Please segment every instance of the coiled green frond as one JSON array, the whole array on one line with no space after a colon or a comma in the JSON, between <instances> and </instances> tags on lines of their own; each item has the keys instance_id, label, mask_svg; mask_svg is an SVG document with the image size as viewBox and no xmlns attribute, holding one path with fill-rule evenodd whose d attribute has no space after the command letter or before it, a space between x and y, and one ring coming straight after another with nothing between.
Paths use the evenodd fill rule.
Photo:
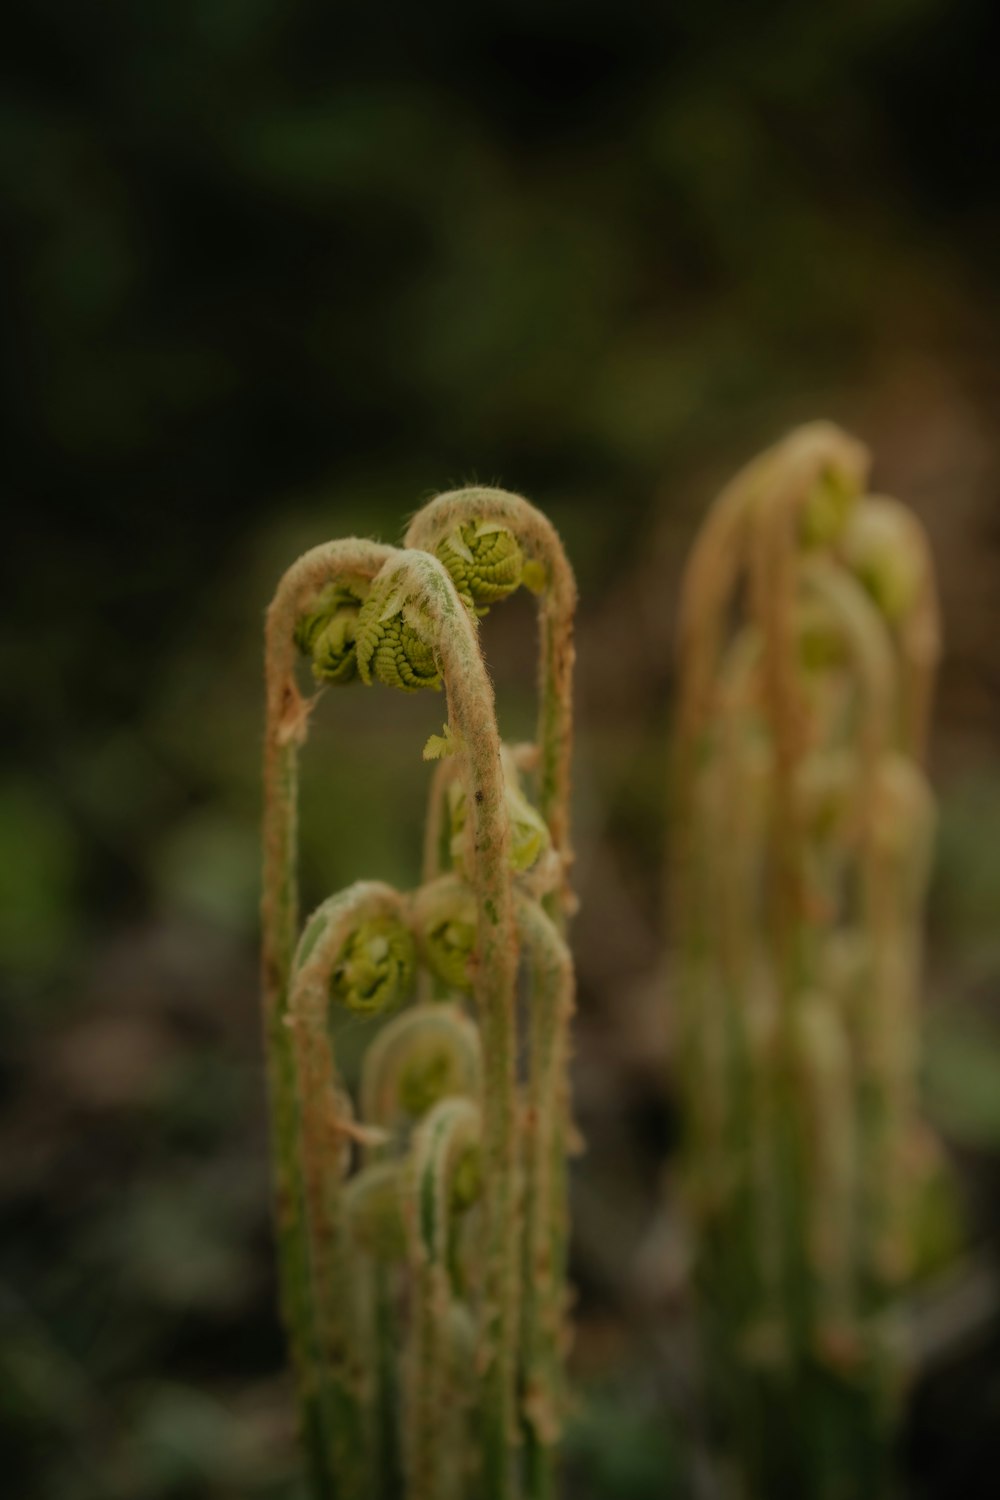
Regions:
<instances>
[{"instance_id":1,"label":"coiled green frond","mask_svg":"<svg viewBox=\"0 0 1000 1500\"><path fill-rule=\"evenodd\" d=\"M479 1149L481 1134L480 1110L471 1099L454 1098L440 1100L421 1123L415 1134L412 1152L412 1171L416 1202L413 1242L417 1253L442 1263L447 1260L453 1215L470 1207L479 1196L482 1184Z\"/></svg>"},{"instance_id":2,"label":"coiled green frond","mask_svg":"<svg viewBox=\"0 0 1000 1500\"><path fill-rule=\"evenodd\" d=\"M468 525L495 525L512 535L524 558L522 582L538 595L540 658L537 744L539 753L537 802L561 864L559 884L545 899L562 921L573 906L567 878L571 855L569 839L569 783L572 724L573 622L577 597L575 580L556 530L546 517L521 496L490 487L475 486L438 495L415 516L406 533L405 546L436 554Z\"/></svg>"},{"instance_id":3,"label":"coiled green frond","mask_svg":"<svg viewBox=\"0 0 1000 1500\"><path fill-rule=\"evenodd\" d=\"M927 565L925 551L911 515L891 499L871 496L856 512L843 538L843 553L847 562L890 624L896 625L906 618L916 606L921 594Z\"/></svg>"},{"instance_id":4,"label":"coiled green frond","mask_svg":"<svg viewBox=\"0 0 1000 1500\"><path fill-rule=\"evenodd\" d=\"M820 471L808 493L801 515L800 538L807 547L829 546L841 536L856 506L861 493L860 474L854 465L840 463L834 458Z\"/></svg>"},{"instance_id":5,"label":"coiled green frond","mask_svg":"<svg viewBox=\"0 0 1000 1500\"><path fill-rule=\"evenodd\" d=\"M458 876L449 875L427 884L416 893L413 902L413 921L421 957L436 978L449 987L463 994L470 994L474 988L477 941L476 909L474 895L469 885Z\"/></svg>"},{"instance_id":6,"label":"coiled green frond","mask_svg":"<svg viewBox=\"0 0 1000 1500\"><path fill-rule=\"evenodd\" d=\"M525 561L520 545L511 531L495 522L474 520L457 526L437 548L437 554L451 576L461 598L480 615L485 615L491 605L505 598L519 587L524 575Z\"/></svg>"},{"instance_id":7,"label":"coiled green frond","mask_svg":"<svg viewBox=\"0 0 1000 1500\"><path fill-rule=\"evenodd\" d=\"M376 1013L398 1007L412 992L415 973L415 950L411 934L403 922L381 918L363 923L351 934L333 971L331 989L334 999L349 1009L361 1013Z\"/></svg>"},{"instance_id":8,"label":"coiled green frond","mask_svg":"<svg viewBox=\"0 0 1000 1500\"><path fill-rule=\"evenodd\" d=\"M405 690L440 689L442 682L438 661L429 637L428 623L418 604L392 576L381 575L375 581L359 614L356 626L356 647L358 668L363 681L369 685L374 681Z\"/></svg>"},{"instance_id":9,"label":"coiled green frond","mask_svg":"<svg viewBox=\"0 0 1000 1500\"><path fill-rule=\"evenodd\" d=\"M295 628L295 641L300 651L311 659L313 675L319 682L345 685L357 676L356 639L357 624L362 602L357 589L334 582L326 587L298 621Z\"/></svg>"},{"instance_id":10,"label":"coiled green frond","mask_svg":"<svg viewBox=\"0 0 1000 1500\"><path fill-rule=\"evenodd\" d=\"M477 1027L457 1007L445 1004L419 1006L404 1013L385 1026L368 1050L363 1063L361 1086L361 1106L364 1119L389 1127L402 1117L413 1121L421 1118L442 1099L450 1096L478 1097L482 1072L481 1049Z\"/></svg>"},{"instance_id":11,"label":"coiled green frond","mask_svg":"<svg viewBox=\"0 0 1000 1500\"><path fill-rule=\"evenodd\" d=\"M346 1186L344 1194L344 1211L352 1239L364 1251L378 1261L394 1262L402 1260L406 1252L407 1240L403 1209L406 1186L406 1164L399 1160L374 1163L363 1168Z\"/></svg>"},{"instance_id":12,"label":"coiled green frond","mask_svg":"<svg viewBox=\"0 0 1000 1500\"><path fill-rule=\"evenodd\" d=\"M333 1003L360 1014L376 1014L397 1008L409 998L413 991L416 969L416 951L412 935L400 911L363 917L354 926L343 927L344 895L329 899L319 907L306 924L296 955L295 966L299 971L307 964L318 946L324 943L329 971L329 993ZM338 932L341 944L335 953L329 953L329 933Z\"/></svg>"}]
</instances>

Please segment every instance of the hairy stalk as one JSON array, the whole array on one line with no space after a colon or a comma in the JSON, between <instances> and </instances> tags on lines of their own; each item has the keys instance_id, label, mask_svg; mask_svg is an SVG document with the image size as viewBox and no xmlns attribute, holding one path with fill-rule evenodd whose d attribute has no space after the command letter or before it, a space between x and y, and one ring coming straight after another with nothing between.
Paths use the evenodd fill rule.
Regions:
<instances>
[{"instance_id":1,"label":"hairy stalk","mask_svg":"<svg viewBox=\"0 0 1000 1500\"><path fill-rule=\"evenodd\" d=\"M441 562L423 552L399 552L385 564L368 600L383 625L400 618L431 651L446 690L449 731L458 747L472 833L472 890L476 922L473 986L486 1066L483 1081L484 1239L484 1289L479 1356L483 1374L484 1495L506 1498L511 1491L515 1356L517 1344L518 1232L514 1188L517 1154L514 1078L516 1037L514 990L517 967L517 946L508 863L509 833L500 748L491 688L479 648L474 622ZM364 677L366 667L359 641L359 664Z\"/></svg>"},{"instance_id":2,"label":"hairy stalk","mask_svg":"<svg viewBox=\"0 0 1000 1500\"><path fill-rule=\"evenodd\" d=\"M515 539L525 561L521 579L539 596L539 643L538 804L563 863L561 897L551 896L547 904L560 922L573 904L568 882L572 857L569 808L572 725L573 622L577 597L574 577L555 529L548 520L522 497L497 489L477 486L442 494L425 506L414 518L406 534L405 544L451 560L471 548L462 539L463 530L505 528Z\"/></svg>"},{"instance_id":3,"label":"hairy stalk","mask_svg":"<svg viewBox=\"0 0 1000 1500\"><path fill-rule=\"evenodd\" d=\"M329 1495L332 1483L319 1398L313 1312L303 1218L301 1166L296 1155L294 1060L287 1025L287 988L298 925L297 850L297 755L306 735L311 702L303 697L296 680L296 631L304 614L326 587L344 585L363 593L391 550L371 542L352 539L318 546L302 556L284 575L268 611L265 636L266 712L263 777L262 975L265 1038L271 1108L271 1128L281 1300L296 1377L303 1434L314 1489L319 1497Z\"/></svg>"},{"instance_id":4,"label":"hairy stalk","mask_svg":"<svg viewBox=\"0 0 1000 1500\"><path fill-rule=\"evenodd\" d=\"M567 1341L565 1267L568 1234L566 1166L568 1105L565 1099L569 1024L574 1005L574 980L571 956L553 921L536 901L521 893L516 902L517 927L532 977L529 1074L525 1107L525 1199L526 1203L524 1331L524 1410L526 1418L526 1492L534 1500L542 1500L554 1492L554 1446L561 1433L565 1402L563 1366Z\"/></svg>"},{"instance_id":5,"label":"hairy stalk","mask_svg":"<svg viewBox=\"0 0 1000 1500\"><path fill-rule=\"evenodd\" d=\"M572 724L573 619L576 601L575 581L554 527L521 497L490 488L474 487L438 496L413 520L405 541L435 554L444 562L473 607L483 614L494 599L494 574L487 574L487 592L477 596L477 576L482 574L480 549L487 563L493 560L497 532L504 540L506 591L522 581L539 596L539 670L537 747L505 754L505 774L514 847L513 861L519 884L536 895L561 931L574 904L568 878L572 859L569 831L570 764ZM525 1356L522 1366L522 1424L527 1492L533 1497L549 1495L553 1481L552 1451L561 1401L555 1400L551 1377L539 1380L539 1369L554 1373L561 1360L563 1314L534 1293L530 1266L544 1236L540 1220L553 1214L551 1247L553 1299L564 1301L565 1154L570 1133L566 1057L549 1048L549 991L551 971L543 949L531 954L529 1093L551 1071L551 1094L542 1102L536 1093L526 1115L533 1129L552 1144L552 1201L533 1196L539 1164L537 1140L525 1142L529 1245L526 1276ZM454 847L456 809L449 770L443 766L435 777L425 843L425 879L462 860ZM535 851L531 826L519 809L528 807L518 791L518 770L529 769L536 775L539 809L547 825L555 861L555 877ZM520 577L508 561L514 551L524 560Z\"/></svg>"}]
</instances>

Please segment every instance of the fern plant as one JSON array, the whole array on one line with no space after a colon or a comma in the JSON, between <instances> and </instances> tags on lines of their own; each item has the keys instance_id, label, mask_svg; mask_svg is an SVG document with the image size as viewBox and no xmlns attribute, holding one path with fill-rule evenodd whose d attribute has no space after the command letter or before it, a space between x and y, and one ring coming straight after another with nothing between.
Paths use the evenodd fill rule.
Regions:
<instances>
[{"instance_id":1,"label":"fern plant","mask_svg":"<svg viewBox=\"0 0 1000 1500\"><path fill-rule=\"evenodd\" d=\"M318 546L293 564L280 583L267 617L263 927L263 971L281 1291L313 1494L355 1500L405 1495L411 1500L549 1495L564 1400L568 1028L574 979L562 929L571 906L568 802L571 745L574 581L556 532L526 500L497 490L474 488L440 496L416 516L400 549L354 539ZM382 683L407 691L444 688L448 722L423 751L436 764L430 792L422 885L412 893L364 880L324 902L300 930L296 866L297 767L318 693L304 693L298 677L305 657L319 686ZM540 631L538 743L504 747L479 641L478 618L523 584L537 594ZM338 1073L330 1018L336 1010L391 1017L368 1048L355 1101Z\"/></svg>"},{"instance_id":2,"label":"fern plant","mask_svg":"<svg viewBox=\"0 0 1000 1500\"><path fill-rule=\"evenodd\" d=\"M703 526L687 568L681 604L675 912L680 969L678 1058L686 1121L684 1193L694 1238L695 1284L712 1412L747 1494L867 1498L884 1492L892 1424L906 1367L898 1314L900 1291L912 1267L921 1148L916 1096L920 927L934 821L933 801L921 767L939 641L933 571L917 519L895 501L865 494L868 455L861 445L830 424L799 429L749 465L726 488Z\"/></svg>"}]
</instances>

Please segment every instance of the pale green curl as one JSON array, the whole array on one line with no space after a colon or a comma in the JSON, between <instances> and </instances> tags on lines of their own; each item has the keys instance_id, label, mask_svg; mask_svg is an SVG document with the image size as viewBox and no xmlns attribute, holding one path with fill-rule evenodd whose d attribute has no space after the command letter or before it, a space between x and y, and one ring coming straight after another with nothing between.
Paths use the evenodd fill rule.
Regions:
<instances>
[{"instance_id":1,"label":"pale green curl","mask_svg":"<svg viewBox=\"0 0 1000 1500\"><path fill-rule=\"evenodd\" d=\"M357 674L356 636L361 600L348 588L339 584L331 584L318 595L311 608L299 618L293 635L300 652L310 657L314 678L323 683L344 684L353 680Z\"/></svg>"},{"instance_id":2,"label":"pale green curl","mask_svg":"<svg viewBox=\"0 0 1000 1500\"><path fill-rule=\"evenodd\" d=\"M442 1098L470 1092L456 1065L465 1060L456 1058L454 1051L440 1045L436 1049L429 1047L420 1050L400 1068L398 1087L400 1105L414 1119L421 1118Z\"/></svg>"},{"instance_id":3,"label":"pale green curl","mask_svg":"<svg viewBox=\"0 0 1000 1500\"><path fill-rule=\"evenodd\" d=\"M379 917L361 923L351 934L333 971L331 982L331 995L334 1000L356 1013L371 1014L397 1008L412 992L415 970L415 950L412 936L402 923L391 918Z\"/></svg>"},{"instance_id":4,"label":"pale green curl","mask_svg":"<svg viewBox=\"0 0 1000 1500\"><path fill-rule=\"evenodd\" d=\"M402 1207L404 1167L400 1160L372 1164L362 1169L347 1185L344 1196L345 1213L353 1239L364 1250L378 1260L388 1262L401 1260L406 1252L406 1232Z\"/></svg>"},{"instance_id":5,"label":"pale green curl","mask_svg":"<svg viewBox=\"0 0 1000 1500\"><path fill-rule=\"evenodd\" d=\"M444 1003L407 1009L384 1026L366 1054L362 1067L361 1100L364 1119L377 1126L393 1126L401 1116L414 1120L423 1117L441 1098L455 1096L478 1097L481 1086L481 1049L478 1028L456 1007Z\"/></svg>"},{"instance_id":6,"label":"pale green curl","mask_svg":"<svg viewBox=\"0 0 1000 1500\"><path fill-rule=\"evenodd\" d=\"M440 689L441 679L437 658L421 627L422 621L419 609L406 599L405 593L375 584L360 612L357 623L356 643L358 670L363 681L369 686L374 680L409 692L425 688Z\"/></svg>"},{"instance_id":7,"label":"pale green curl","mask_svg":"<svg viewBox=\"0 0 1000 1500\"><path fill-rule=\"evenodd\" d=\"M918 602L925 572L925 559L920 537L910 517L895 502L873 495L854 519L844 538L843 549L846 562L889 623L894 626L906 619Z\"/></svg>"},{"instance_id":8,"label":"pale green curl","mask_svg":"<svg viewBox=\"0 0 1000 1500\"><path fill-rule=\"evenodd\" d=\"M515 591L524 579L525 561L520 544L511 531L497 524L483 521L472 521L459 525L438 547L438 557L450 574L461 598L480 615L485 615L491 605L500 601Z\"/></svg>"},{"instance_id":9,"label":"pale green curl","mask_svg":"<svg viewBox=\"0 0 1000 1500\"><path fill-rule=\"evenodd\" d=\"M422 958L435 977L451 988L465 994L471 994L474 985L473 964L477 935L475 897L470 887L456 876L445 876L422 887L414 898L413 915Z\"/></svg>"},{"instance_id":10,"label":"pale green curl","mask_svg":"<svg viewBox=\"0 0 1000 1500\"><path fill-rule=\"evenodd\" d=\"M820 472L807 499L801 515L800 534L803 544L808 547L826 546L837 540L843 533L856 507L860 493L857 477L846 468L831 462Z\"/></svg>"}]
</instances>

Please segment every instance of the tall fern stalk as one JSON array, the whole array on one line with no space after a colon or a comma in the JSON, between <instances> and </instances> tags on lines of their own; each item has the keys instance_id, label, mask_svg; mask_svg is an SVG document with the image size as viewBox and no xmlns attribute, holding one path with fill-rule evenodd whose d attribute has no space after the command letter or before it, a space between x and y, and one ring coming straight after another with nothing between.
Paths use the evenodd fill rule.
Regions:
<instances>
[{"instance_id":1,"label":"tall fern stalk","mask_svg":"<svg viewBox=\"0 0 1000 1500\"><path fill-rule=\"evenodd\" d=\"M281 1286L313 1494L435 1500L549 1495L563 1402L568 1026L573 994L571 963L561 933L571 901L568 883L573 579L554 530L525 500L479 488L441 497L414 519L402 550L351 539L312 549L285 574L267 616L263 964ZM410 895L364 881L324 903L299 933L296 844L297 762L315 700L298 685L304 656L319 684L382 683L406 690L445 688L448 722L423 753L441 761L432 780L424 885ZM501 744L477 618L523 583L538 594L541 626L539 744L512 751ZM338 1009L374 1017L408 1006L375 1037L360 1080L360 1118L337 1068L331 1019ZM530 978L525 1036L520 1038L516 998L521 945ZM531 804L524 777L537 776L540 809ZM449 1436L448 1450L432 1439L435 1420ZM527 1296L524 1278L540 1272Z\"/></svg>"},{"instance_id":2,"label":"tall fern stalk","mask_svg":"<svg viewBox=\"0 0 1000 1500\"><path fill-rule=\"evenodd\" d=\"M696 1280L710 1397L749 1494L867 1500L885 1492L892 1423L906 1366L896 1315L912 1258L917 1122L915 1083L921 911L933 828L933 803L920 767L938 649L938 621L929 553L916 519L895 502L865 494L868 457L862 446L832 425L818 423L799 430L745 468L720 496L695 545L682 590L676 791L678 834L673 886L679 955L679 1068L688 1124L684 1190L696 1240Z\"/></svg>"}]
</instances>

